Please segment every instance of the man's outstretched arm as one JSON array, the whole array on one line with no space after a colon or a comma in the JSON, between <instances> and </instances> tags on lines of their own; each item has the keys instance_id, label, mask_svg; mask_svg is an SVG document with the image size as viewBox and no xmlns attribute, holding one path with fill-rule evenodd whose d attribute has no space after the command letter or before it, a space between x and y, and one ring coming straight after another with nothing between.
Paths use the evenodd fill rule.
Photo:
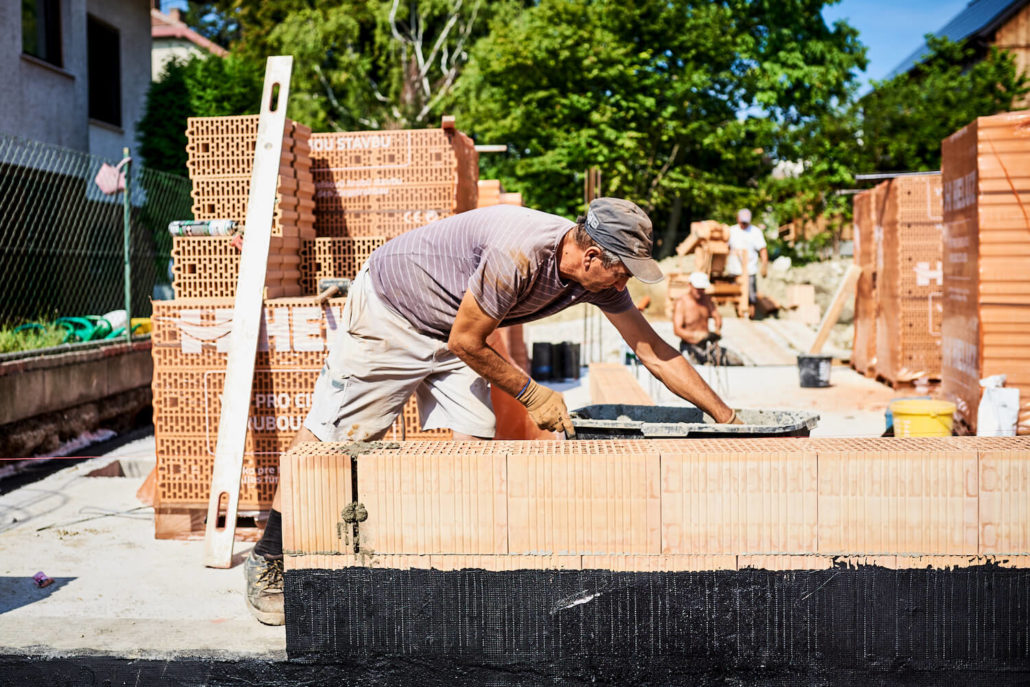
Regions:
<instances>
[{"instance_id":1,"label":"man's outstretched arm","mask_svg":"<svg viewBox=\"0 0 1030 687\"><path fill-rule=\"evenodd\" d=\"M735 413L711 388L683 356L678 353L658 335L639 311L632 308L619 313L606 313L607 317L634 351L639 361L672 392L699 407L718 422L725 423L736 421Z\"/></svg>"},{"instance_id":2,"label":"man's outstretched arm","mask_svg":"<svg viewBox=\"0 0 1030 687\"><path fill-rule=\"evenodd\" d=\"M565 431L571 434L575 433L561 394L538 384L516 367L503 358L497 351L487 344L487 339L499 325L500 321L486 314L470 292L466 292L459 307L448 341L448 348L482 377L523 404L539 428L554 431Z\"/></svg>"}]
</instances>

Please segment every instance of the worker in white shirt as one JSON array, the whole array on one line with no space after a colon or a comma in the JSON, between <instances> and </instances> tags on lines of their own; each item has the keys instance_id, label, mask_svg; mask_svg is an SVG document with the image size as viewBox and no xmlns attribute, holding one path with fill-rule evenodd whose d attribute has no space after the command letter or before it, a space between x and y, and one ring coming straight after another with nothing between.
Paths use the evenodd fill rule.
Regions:
<instances>
[{"instance_id":1,"label":"worker in white shirt","mask_svg":"<svg viewBox=\"0 0 1030 687\"><path fill-rule=\"evenodd\" d=\"M737 224L730 227L728 247L730 252L727 261L727 273L736 277L744 273L741 258L742 253L746 255L749 286L749 316L754 318L757 295L757 275L759 268L763 277L767 276L768 262L768 253L765 239L760 228L751 224L751 210L744 208L737 212Z\"/></svg>"}]
</instances>

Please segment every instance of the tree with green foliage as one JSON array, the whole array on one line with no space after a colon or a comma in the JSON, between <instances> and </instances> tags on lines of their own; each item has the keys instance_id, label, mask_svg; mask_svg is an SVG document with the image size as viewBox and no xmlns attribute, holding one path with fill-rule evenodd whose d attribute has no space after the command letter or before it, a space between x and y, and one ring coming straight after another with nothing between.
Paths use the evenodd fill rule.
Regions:
<instances>
[{"instance_id":1,"label":"tree with green foliage","mask_svg":"<svg viewBox=\"0 0 1030 687\"><path fill-rule=\"evenodd\" d=\"M150 168L182 175L187 175L186 133L187 118L194 116L229 116L258 113L263 83L263 66L249 59L231 54L225 58L214 56L190 58L186 63L175 60L168 61L158 81L153 81L148 91L143 116L137 125L138 151Z\"/></svg>"},{"instance_id":2,"label":"tree with green foliage","mask_svg":"<svg viewBox=\"0 0 1030 687\"><path fill-rule=\"evenodd\" d=\"M187 8L182 17L182 21L203 36L222 47L228 49L230 45L240 39L241 29L239 22L233 14L222 10L220 3L204 1L200 2L190 0Z\"/></svg>"},{"instance_id":3,"label":"tree with green foliage","mask_svg":"<svg viewBox=\"0 0 1030 687\"><path fill-rule=\"evenodd\" d=\"M770 215L780 223L813 221L821 215L829 218L830 230L812 240L816 245L831 244L836 246L845 223L851 218L851 196L838 193L841 189L855 188L855 173L940 170L940 141L975 119L1014 109L1029 89L1026 77L1019 72L1011 54L991 47L979 62L973 47L928 35L926 39L932 52L910 72L873 84L872 90L860 99L847 98L824 114L789 130L784 137L793 143L786 159L803 160L803 172L799 176L765 180L755 201L771 209ZM805 252L805 245L796 249Z\"/></svg>"},{"instance_id":4,"label":"tree with green foliage","mask_svg":"<svg viewBox=\"0 0 1030 687\"><path fill-rule=\"evenodd\" d=\"M143 117L137 124L137 152L144 159L147 166L153 169L181 174L185 174L187 159L185 125L186 117L192 116L185 76L186 67L177 60L169 60L157 81L152 82L147 92Z\"/></svg>"},{"instance_id":5,"label":"tree with green foliage","mask_svg":"<svg viewBox=\"0 0 1030 687\"><path fill-rule=\"evenodd\" d=\"M661 238L661 254L669 254L692 220L730 209L751 196L787 143L781 133L830 109L837 99L846 98L855 68L864 67L864 52L853 29L842 22L828 28L821 18L822 0L730 0L718 3L696 0L635 4L581 0L545 0L514 16L497 17L488 36L478 42L460 82L455 100L460 123L484 142L509 144L508 156L481 160L485 176L499 176L506 186L522 192L529 205L570 216L581 211L582 171L596 165L602 170L604 193L634 199L652 215Z\"/></svg>"},{"instance_id":6,"label":"tree with green foliage","mask_svg":"<svg viewBox=\"0 0 1030 687\"><path fill-rule=\"evenodd\" d=\"M1009 111L1029 92L1027 76L1019 72L1012 53L993 47L989 48L982 60L977 61L975 49L966 42L958 43L928 35L926 41L931 53L910 72L873 84L873 90L860 100L861 171L926 171L940 168L940 144L942 140L978 117Z\"/></svg>"},{"instance_id":7,"label":"tree with green foliage","mask_svg":"<svg viewBox=\"0 0 1030 687\"><path fill-rule=\"evenodd\" d=\"M220 17L230 17L239 25L239 37L232 45L233 53L262 61L267 55L288 54L295 57L288 114L318 130L387 129L433 125L447 109L454 85L466 63L471 45L486 32L490 18L524 5L520 0L417 0L403 3L398 0L342 0L314 3L303 0L279 0L257 3L240 0L219 0L211 4Z\"/></svg>"}]
</instances>

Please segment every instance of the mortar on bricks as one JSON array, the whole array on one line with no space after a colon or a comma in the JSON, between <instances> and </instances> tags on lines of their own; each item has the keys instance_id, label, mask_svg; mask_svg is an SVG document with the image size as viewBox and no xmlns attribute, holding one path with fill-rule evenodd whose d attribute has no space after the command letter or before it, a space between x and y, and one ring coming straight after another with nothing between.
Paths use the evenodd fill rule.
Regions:
<instances>
[{"instance_id":1,"label":"mortar on bricks","mask_svg":"<svg viewBox=\"0 0 1030 687\"><path fill-rule=\"evenodd\" d=\"M744 424L734 425L719 424L696 407L654 406L619 404L595 404L572 411L570 415L577 439L623 439L724 438L807 437L817 423L820 417L814 412L753 409L738 409L737 416Z\"/></svg>"}]
</instances>

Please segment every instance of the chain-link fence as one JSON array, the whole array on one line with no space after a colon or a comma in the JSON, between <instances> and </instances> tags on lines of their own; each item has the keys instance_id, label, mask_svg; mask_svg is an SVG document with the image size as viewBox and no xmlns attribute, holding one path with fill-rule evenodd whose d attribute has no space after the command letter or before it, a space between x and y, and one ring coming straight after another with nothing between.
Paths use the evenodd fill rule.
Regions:
<instances>
[{"instance_id":1,"label":"chain-link fence","mask_svg":"<svg viewBox=\"0 0 1030 687\"><path fill-rule=\"evenodd\" d=\"M82 152L0 134L0 326L63 316L98 315L125 307L123 191L105 195L94 181L103 163L117 164ZM170 298L170 268L171 238L167 229L169 221L192 218L189 179L132 164L129 175L131 298L133 318L151 315L151 299L156 293Z\"/></svg>"}]
</instances>

